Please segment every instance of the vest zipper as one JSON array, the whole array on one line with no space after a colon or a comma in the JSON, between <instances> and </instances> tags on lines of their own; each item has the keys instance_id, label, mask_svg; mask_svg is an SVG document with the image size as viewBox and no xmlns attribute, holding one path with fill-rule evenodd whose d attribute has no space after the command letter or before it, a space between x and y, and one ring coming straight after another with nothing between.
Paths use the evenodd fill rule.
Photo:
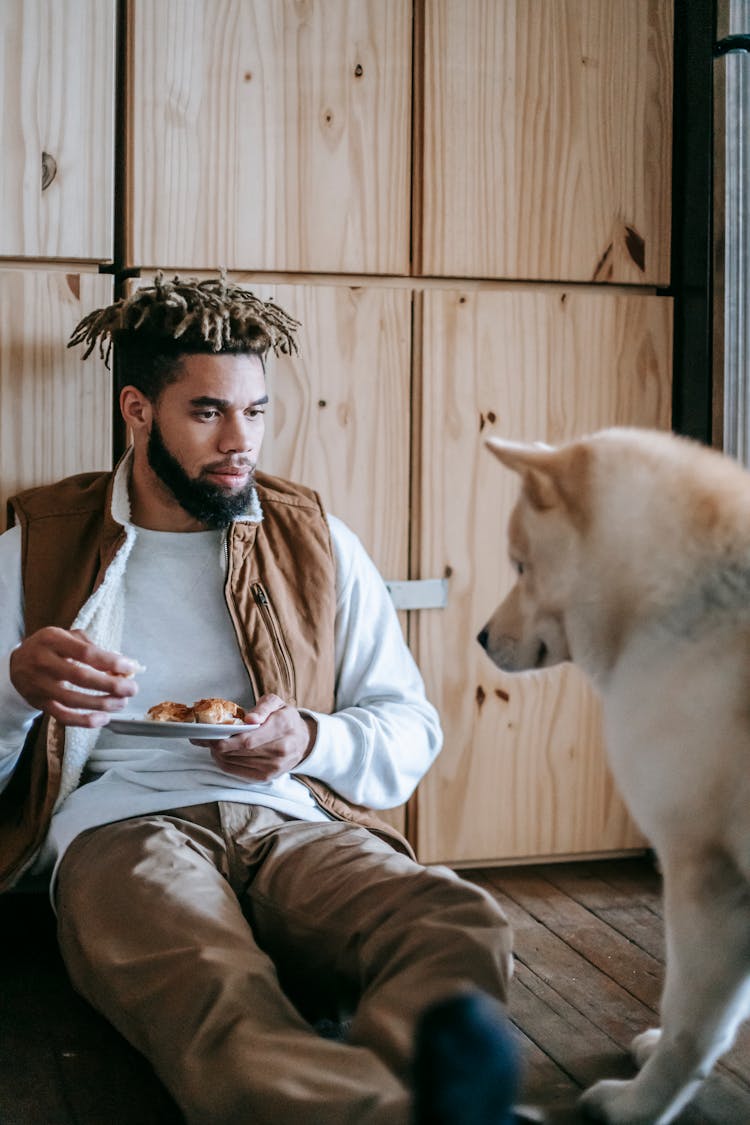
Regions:
<instances>
[{"instance_id":1,"label":"vest zipper","mask_svg":"<svg viewBox=\"0 0 750 1125\"><path fill-rule=\"evenodd\" d=\"M269 638L280 676L284 701L296 707L296 679L291 659L275 614L261 582L256 582L251 585L251 591ZM226 581L225 586L225 599L238 639L241 635L233 608L231 599L228 595L229 561L228 534L225 533L222 543L225 566ZM243 659L251 684L255 699L259 699L260 687L247 660Z\"/></svg>"},{"instance_id":2,"label":"vest zipper","mask_svg":"<svg viewBox=\"0 0 750 1125\"><path fill-rule=\"evenodd\" d=\"M230 593L230 564L228 544L228 534L225 530L222 541L223 552L225 567L224 600L232 623L243 663L249 679L253 696L253 702L257 701L261 694L260 686L246 651L243 639L243 631L238 620Z\"/></svg>"},{"instance_id":3,"label":"vest zipper","mask_svg":"<svg viewBox=\"0 0 750 1125\"><path fill-rule=\"evenodd\" d=\"M282 681L286 687L285 701L296 705L296 686L292 663L275 614L263 586L259 581L252 585L251 590L270 638Z\"/></svg>"}]
</instances>

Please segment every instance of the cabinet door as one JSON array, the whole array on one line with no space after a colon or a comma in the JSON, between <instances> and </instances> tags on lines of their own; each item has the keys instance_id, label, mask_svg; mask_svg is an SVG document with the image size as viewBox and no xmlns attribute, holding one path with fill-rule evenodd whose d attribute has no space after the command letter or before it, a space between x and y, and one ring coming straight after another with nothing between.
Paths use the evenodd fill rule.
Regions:
<instances>
[{"instance_id":1,"label":"cabinet door","mask_svg":"<svg viewBox=\"0 0 750 1125\"><path fill-rule=\"evenodd\" d=\"M0 512L4 528L6 498L22 489L51 482L77 472L110 468L112 397L110 376L96 354L83 361L81 349L67 349L67 340L78 321L92 310L109 304L113 298L112 278L106 275L27 270L0 270Z\"/></svg>"},{"instance_id":2,"label":"cabinet door","mask_svg":"<svg viewBox=\"0 0 750 1125\"><path fill-rule=\"evenodd\" d=\"M0 252L2 256L111 261L113 240L115 64L115 0L2 0L0 7L0 42L3 48L0 75L0 103L5 107L0 117Z\"/></svg>"},{"instance_id":3,"label":"cabinet door","mask_svg":"<svg viewBox=\"0 0 750 1125\"><path fill-rule=\"evenodd\" d=\"M273 298L301 321L299 356L275 358L269 365L270 423L261 460L264 469L317 488L328 510L342 519L356 532L386 579L406 579L408 560L411 317L411 293L408 289L295 286L274 286Z\"/></svg>"},{"instance_id":4,"label":"cabinet door","mask_svg":"<svg viewBox=\"0 0 750 1125\"><path fill-rule=\"evenodd\" d=\"M405 273L409 264L411 44L411 0L310 0L134 0L130 39L130 166L128 263L138 265L332 272Z\"/></svg>"},{"instance_id":5,"label":"cabinet door","mask_svg":"<svg viewBox=\"0 0 750 1125\"><path fill-rule=\"evenodd\" d=\"M672 0L426 0L422 273L429 275L666 284L669 280L672 72Z\"/></svg>"},{"instance_id":6,"label":"cabinet door","mask_svg":"<svg viewBox=\"0 0 750 1125\"><path fill-rule=\"evenodd\" d=\"M672 302L666 298L592 291L530 290L425 293L423 315L422 478L425 495L420 516L420 564L423 577L449 576L448 608L418 613L417 650L430 694L445 720L445 749L420 787L416 801L418 852L421 860L478 863L536 857L606 853L642 844L615 790L603 755L598 704L582 675L568 665L534 676L508 676L494 667L476 641L477 633L514 581L507 556L506 525L519 488L516 476L503 470L482 444L490 433L513 439L557 442L612 423L669 427Z\"/></svg>"}]
</instances>

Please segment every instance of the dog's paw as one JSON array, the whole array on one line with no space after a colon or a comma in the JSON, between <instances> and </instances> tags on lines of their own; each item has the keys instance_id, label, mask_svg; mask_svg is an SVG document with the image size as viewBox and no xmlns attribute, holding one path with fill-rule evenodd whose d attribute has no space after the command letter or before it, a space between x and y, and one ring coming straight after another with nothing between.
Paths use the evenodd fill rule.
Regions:
<instances>
[{"instance_id":1,"label":"dog's paw","mask_svg":"<svg viewBox=\"0 0 750 1125\"><path fill-rule=\"evenodd\" d=\"M660 1028L652 1028L636 1036L632 1041L630 1045L630 1054L633 1060L639 1069L643 1067L654 1052L660 1040L662 1032Z\"/></svg>"},{"instance_id":2,"label":"dog's paw","mask_svg":"<svg viewBox=\"0 0 750 1125\"><path fill-rule=\"evenodd\" d=\"M632 1081L604 1080L598 1082L583 1093L578 1103L579 1107L588 1119L610 1125L648 1125L650 1124L633 1112L631 1093Z\"/></svg>"}]
</instances>

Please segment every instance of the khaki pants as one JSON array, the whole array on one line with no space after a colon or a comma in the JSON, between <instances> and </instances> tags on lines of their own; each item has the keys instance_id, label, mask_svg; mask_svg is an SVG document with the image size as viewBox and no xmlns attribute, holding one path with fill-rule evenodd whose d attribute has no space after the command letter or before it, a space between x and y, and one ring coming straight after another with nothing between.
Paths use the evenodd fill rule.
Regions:
<instances>
[{"instance_id":1,"label":"khaki pants","mask_svg":"<svg viewBox=\"0 0 750 1125\"><path fill-rule=\"evenodd\" d=\"M85 832L73 842L60 865L57 889L60 947L74 985L150 1061L192 1125L407 1125L410 1119L409 1070L415 1019L430 1001L465 988L479 988L504 1001L508 979L510 931L493 898L443 867L424 868L361 828L349 824L301 822L261 806L225 803L200 805L121 821ZM303 1015L328 1014L322 1004L335 996L352 1003L353 1019L346 1043L320 1037Z\"/></svg>"}]
</instances>

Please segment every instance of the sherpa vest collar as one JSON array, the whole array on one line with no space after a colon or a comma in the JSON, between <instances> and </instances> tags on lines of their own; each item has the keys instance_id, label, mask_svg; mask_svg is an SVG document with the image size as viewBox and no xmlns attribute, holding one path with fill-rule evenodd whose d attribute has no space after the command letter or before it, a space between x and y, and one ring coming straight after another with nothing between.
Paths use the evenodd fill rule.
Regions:
<instances>
[{"instance_id":1,"label":"sherpa vest collar","mask_svg":"<svg viewBox=\"0 0 750 1125\"><path fill-rule=\"evenodd\" d=\"M225 594L241 654L256 697L272 691L294 705L329 714L334 706L335 567L328 526L318 495L308 488L258 473L257 491L263 513L262 522L236 522L228 532ZM70 628L116 566L126 550L127 530L111 516L114 472L74 476L51 486L33 489L15 496L8 505L22 529L22 563L26 635L48 625ZM0 890L9 886L31 865L42 844L61 793L66 755L66 730L57 722L41 715L30 732L14 774L0 797ZM339 819L353 820L389 839L394 845L412 855L410 847L400 834L365 809L349 804L321 782L297 774L327 811Z\"/></svg>"}]
</instances>

